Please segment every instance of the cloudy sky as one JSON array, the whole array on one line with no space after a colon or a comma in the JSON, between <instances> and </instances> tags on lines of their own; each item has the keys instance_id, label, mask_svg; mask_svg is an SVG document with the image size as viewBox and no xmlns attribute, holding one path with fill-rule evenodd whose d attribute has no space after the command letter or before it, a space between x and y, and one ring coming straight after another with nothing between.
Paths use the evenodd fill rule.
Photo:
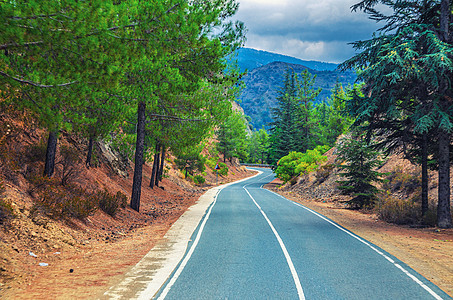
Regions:
<instances>
[{"instance_id":1,"label":"cloudy sky","mask_svg":"<svg viewBox=\"0 0 453 300\"><path fill-rule=\"evenodd\" d=\"M351 12L349 7L360 0L238 0L240 4L239 10L236 15L237 19L243 21L248 29L246 47L288 55L307 60L315 60L339 63L351 57L355 53L348 43L358 40L368 39L379 26L373 21L368 19L363 12Z\"/></svg>"}]
</instances>

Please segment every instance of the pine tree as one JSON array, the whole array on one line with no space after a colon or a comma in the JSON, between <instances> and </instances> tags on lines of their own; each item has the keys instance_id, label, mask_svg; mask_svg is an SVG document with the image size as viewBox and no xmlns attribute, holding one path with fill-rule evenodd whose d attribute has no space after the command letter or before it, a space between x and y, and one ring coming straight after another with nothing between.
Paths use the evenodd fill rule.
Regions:
<instances>
[{"instance_id":1,"label":"pine tree","mask_svg":"<svg viewBox=\"0 0 453 300\"><path fill-rule=\"evenodd\" d=\"M350 195L354 198L345 202L352 208L373 207L378 189L372 184L384 181L379 172L374 170L381 162L379 159L379 152L372 149L371 145L368 144L362 136L354 136L340 140L337 148L338 156L337 160L339 161L338 167L344 171L338 174L346 179L339 182L340 184L339 189L345 194Z\"/></svg>"},{"instance_id":2,"label":"pine tree","mask_svg":"<svg viewBox=\"0 0 453 300\"><path fill-rule=\"evenodd\" d=\"M403 130L409 129L416 137L435 133L438 145L439 180L438 227L451 227L449 175L449 156L450 134L453 127L451 110L452 88L447 83L453 74L453 49L449 30L452 25L448 21L451 17L451 8L448 1L442 0L440 8L437 1L403 1L391 2L366 0L352 6L354 10L361 9L368 13L372 19L385 22L381 35L367 41L355 42L354 47L363 51L344 63L342 67L356 67L360 69L359 79L368 83L364 93L364 101L353 100L354 114L358 116L358 122L368 122L371 129L375 126L398 128L398 124L404 124ZM383 15L374 8L379 2L387 5L393 10L393 14ZM401 134L387 136L389 140L393 137L401 136ZM419 141L424 139L416 138L411 141Z\"/></svg>"}]
</instances>

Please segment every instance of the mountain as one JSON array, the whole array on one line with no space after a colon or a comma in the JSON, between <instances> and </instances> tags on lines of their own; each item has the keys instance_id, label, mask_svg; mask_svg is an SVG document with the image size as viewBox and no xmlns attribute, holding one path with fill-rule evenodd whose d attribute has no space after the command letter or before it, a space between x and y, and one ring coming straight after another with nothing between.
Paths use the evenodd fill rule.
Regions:
<instances>
[{"instance_id":1,"label":"mountain","mask_svg":"<svg viewBox=\"0 0 453 300\"><path fill-rule=\"evenodd\" d=\"M240 48L234 53L236 54L232 57L237 60L239 68L243 71L247 70L250 71L254 69L276 61L284 62L286 63L303 65L307 67L315 70L324 71L331 71L336 70L337 64L317 61L311 61L303 60L296 58L284 55L248 48Z\"/></svg>"},{"instance_id":2,"label":"mountain","mask_svg":"<svg viewBox=\"0 0 453 300\"><path fill-rule=\"evenodd\" d=\"M272 120L271 108L276 107L276 99L278 91L283 84L284 75L288 69L293 69L298 75L306 69L313 75L317 76L315 82L314 89L323 88L317 98L317 102L330 97L332 89L337 81L341 83L344 87L355 82L356 76L355 72L351 71L342 72L334 70L327 70L321 71L309 68L304 65L278 61L272 62L249 71L243 80L246 86L243 90L239 98L241 101L240 105L243 109L246 115L251 116L251 123L256 130L263 126L267 127Z\"/></svg>"}]
</instances>

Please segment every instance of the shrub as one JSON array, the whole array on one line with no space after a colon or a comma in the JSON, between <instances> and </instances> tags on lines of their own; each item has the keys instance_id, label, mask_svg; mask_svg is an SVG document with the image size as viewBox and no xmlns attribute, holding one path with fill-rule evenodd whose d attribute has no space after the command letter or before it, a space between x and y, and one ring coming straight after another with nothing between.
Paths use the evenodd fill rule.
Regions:
<instances>
[{"instance_id":1,"label":"shrub","mask_svg":"<svg viewBox=\"0 0 453 300\"><path fill-rule=\"evenodd\" d=\"M409 200L403 199L399 199L388 195L381 200L378 207L378 214L379 218L387 222L401 225L406 224L413 224L417 223L420 218L420 208L413 202Z\"/></svg>"},{"instance_id":2,"label":"shrub","mask_svg":"<svg viewBox=\"0 0 453 300\"><path fill-rule=\"evenodd\" d=\"M194 177L193 175L193 180L196 185L200 185L205 183L205 178L203 176L199 175L195 175Z\"/></svg>"},{"instance_id":3,"label":"shrub","mask_svg":"<svg viewBox=\"0 0 453 300\"><path fill-rule=\"evenodd\" d=\"M97 199L100 209L111 216L114 217L120 208L125 208L127 204L127 196L119 191L114 195L110 194L106 189L104 191L100 191L96 193L93 197Z\"/></svg>"},{"instance_id":4,"label":"shrub","mask_svg":"<svg viewBox=\"0 0 453 300\"><path fill-rule=\"evenodd\" d=\"M32 144L26 147L24 153L24 157L28 163L40 162L44 162L45 160L47 147L45 143L41 141L37 144Z\"/></svg>"},{"instance_id":5,"label":"shrub","mask_svg":"<svg viewBox=\"0 0 453 300\"><path fill-rule=\"evenodd\" d=\"M286 156L282 157L277 164L277 168L275 172L278 178L285 182L285 183L289 181L293 178L298 176L307 174L318 169L321 163L327 160L327 157L322 154L328 150L328 146L318 146L312 150L308 150L304 153L298 152L291 152Z\"/></svg>"},{"instance_id":6,"label":"shrub","mask_svg":"<svg viewBox=\"0 0 453 300\"><path fill-rule=\"evenodd\" d=\"M229 169L225 163L221 162L218 163L220 169L218 171L219 175L223 176L227 176L229 171Z\"/></svg>"},{"instance_id":7,"label":"shrub","mask_svg":"<svg viewBox=\"0 0 453 300\"><path fill-rule=\"evenodd\" d=\"M352 199L344 202L351 208L358 209L365 207L373 207L376 199L376 195L379 191L373 184L384 180L380 177L383 175L374 169L381 164L379 157L379 152L373 150L372 145L368 144L363 137L352 137L340 140L338 147L338 167L344 171L338 174L346 180L338 181L340 185L339 188L345 195L351 195Z\"/></svg>"},{"instance_id":8,"label":"shrub","mask_svg":"<svg viewBox=\"0 0 453 300\"><path fill-rule=\"evenodd\" d=\"M80 175L80 170L78 164L80 163L81 159L77 150L69 146L63 145L60 149L60 155L61 157L57 164L61 166L61 185L65 185L71 182L75 178Z\"/></svg>"},{"instance_id":9,"label":"shrub","mask_svg":"<svg viewBox=\"0 0 453 300\"><path fill-rule=\"evenodd\" d=\"M391 172L386 175L383 187L384 189L389 190L393 192L399 191L403 191L409 194L414 192L421 187L421 177L420 172L414 173L408 173L404 172L400 166L396 166Z\"/></svg>"},{"instance_id":10,"label":"shrub","mask_svg":"<svg viewBox=\"0 0 453 300\"><path fill-rule=\"evenodd\" d=\"M98 208L96 200L88 193L83 189L74 185L69 185L65 187L56 185L51 182L46 182L44 186L41 187L37 201L32 210L44 210L46 214L53 218L63 218L74 217L82 220L94 213Z\"/></svg>"}]
</instances>

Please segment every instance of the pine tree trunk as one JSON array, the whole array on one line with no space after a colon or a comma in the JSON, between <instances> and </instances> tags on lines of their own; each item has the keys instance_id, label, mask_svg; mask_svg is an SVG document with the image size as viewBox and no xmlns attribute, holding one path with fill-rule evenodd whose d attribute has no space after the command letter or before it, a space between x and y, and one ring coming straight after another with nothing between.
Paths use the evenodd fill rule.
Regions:
<instances>
[{"instance_id":1,"label":"pine tree trunk","mask_svg":"<svg viewBox=\"0 0 453 300\"><path fill-rule=\"evenodd\" d=\"M421 166L422 164L422 185L421 183L422 189L421 202L422 216L424 217L426 213L428 210L428 163L427 165L428 157L428 137L426 133L424 133L422 139L422 161Z\"/></svg>"},{"instance_id":2,"label":"pine tree trunk","mask_svg":"<svg viewBox=\"0 0 453 300\"><path fill-rule=\"evenodd\" d=\"M452 221L450 211L450 173L449 154L450 138L450 134L440 129L439 138L439 159L438 157L439 169L438 171L439 175L438 196L437 219L437 223L438 227L443 228L452 228Z\"/></svg>"},{"instance_id":3,"label":"pine tree trunk","mask_svg":"<svg viewBox=\"0 0 453 300\"><path fill-rule=\"evenodd\" d=\"M130 207L138 212L140 207L141 186L142 180L143 157L144 153L145 127L145 117L146 106L145 102L139 102L137 114L138 114L137 121L137 135L135 157L135 164L133 181L131 202Z\"/></svg>"},{"instance_id":4,"label":"pine tree trunk","mask_svg":"<svg viewBox=\"0 0 453 300\"><path fill-rule=\"evenodd\" d=\"M449 0L442 0L441 2L440 21L440 25L441 37L444 42L448 42L449 40L449 31L450 19L451 13Z\"/></svg>"},{"instance_id":5,"label":"pine tree trunk","mask_svg":"<svg viewBox=\"0 0 453 300\"><path fill-rule=\"evenodd\" d=\"M86 167L89 168L91 167L91 163L93 148L94 141L94 137L92 136L90 136L89 141L87 152L86 163Z\"/></svg>"},{"instance_id":6,"label":"pine tree trunk","mask_svg":"<svg viewBox=\"0 0 453 300\"><path fill-rule=\"evenodd\" d=\"M149 186L153 189L155 184L155 179L157 172L158 165L159 149L159 145L156 145L155 152L153 159L153 165L150 182Z\"/></svg>"},{"instance_id":7,"label":"pine tree trunk","mask_svg":"<svg viewBox=\"0 0 453 300\"><path fill-rule=\"evenodd\" d=\"M165 159L166 151L165 146L162 146L161 157L161 162L159 170L159 175L158 173L157 179L158 181L162 181L163 177L163 172Z\"/></svg>"},{"instance_id":8,"label":"pine tree trunk","mask_svg":"<svg viewBox=\"0 0 453 300\"><path fill-rule=\"evenodd\" d=\"M50 133L49 131L49 136L47 145L46 156L44 172L44 176L49 177L49 178L53 175L55 168L56 153L57 145L57 136L58 132L55 132L51 131Z\"/></svg>"},{"instance_id":9,"label":"pine tree trunk","mask_svg":"<svg viewBox=\"0 0 453 300\"><path fill-rule=\"evenodd\" d=\"M155 186L159 187L159 179L160 156L160 146L159 143L156 147L156 167L155 171L153 171L154 180Z\"/></svg>"}]
</instances>

